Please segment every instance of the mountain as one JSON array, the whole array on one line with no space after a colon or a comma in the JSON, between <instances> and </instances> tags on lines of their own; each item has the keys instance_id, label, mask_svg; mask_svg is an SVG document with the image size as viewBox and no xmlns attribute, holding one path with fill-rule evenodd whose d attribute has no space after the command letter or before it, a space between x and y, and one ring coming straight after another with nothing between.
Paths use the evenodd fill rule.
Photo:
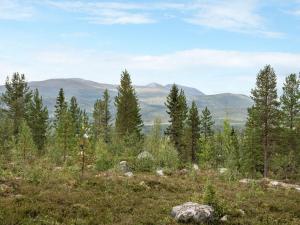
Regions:
<instances>
[{"instance_id":1,"label":"mountain","mask_svg":"<svg viewBox=\"0 0 300 225\"><path fill-rule=\"evenodd\" d=\"M94 103L97 99L101 97L104 90L108 89L112 99L111 106L113 113L115 112L115 108L113 102L117 92L118 85L105 84L77 78L72 78L70 79L51 79L43 81L37 81L29 82L29 85L32 90L38 88L42 96L45 103L49 109L50 115L53 115L55 101L60 87L64 88L66 99L69 100L72 96L76 96L81 107L85 109L90 113L92 112ZM245 124L247 113L247 108L252 105L252 100L246 95L226 93L211 95L206 95L200 91L194 88L178 85L178 87L184 89L189 105L194 99L201 111L206 105L212 112L217 124L221 122L226 118L230 119L232 123L239 125ZM164 103L172 85L170 84L164 86L156 83L152 83L144 86L135 86L136 91L139 99L145 124L151 124L156 117L160 117L163 123L167 123L168 117ZM5 88L4 86L0 86L0 93L4 92Z\"/></svg>"}]
</instances>

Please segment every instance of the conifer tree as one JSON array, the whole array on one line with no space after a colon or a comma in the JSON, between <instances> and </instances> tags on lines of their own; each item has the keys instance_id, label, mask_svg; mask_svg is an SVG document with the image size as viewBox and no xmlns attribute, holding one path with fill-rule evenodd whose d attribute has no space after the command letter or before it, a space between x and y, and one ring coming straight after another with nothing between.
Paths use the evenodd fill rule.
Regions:
<instances>
[{"instance_id":1,"label":"conifer tree","mask_svg":"<svg viewBox=\"0 0 300 225\"><path fill-rule=\"evenodd\" d=\"M19 132L19 128L21 124L22 120L27 119L28 108L31 100L32 94L25 79L25 75L24 74L14 73L11 79L7 77L5 85L6 90L5 91L2 95L1 99L8 109L8 114L9 118L13 121L13 125L14 135L16 135L17 136Z\"/></svg>"},{"instance_id":2,"label":"conifer tree","mask_svg":"<svg viewBox=\"0 0 300 225\"><path fill-rule=\"evenodd\" d=\"M79 135L80 131L80 124L81 112L82 114L80 107L78 105L77 100L75 96L73 96L70 101L69 111L72 119L72 122L75 128L75 134L78 135Z\"/></svg>"},{"instance_id":3,"label":"conifer tree","mask_svg":"<svg viewBox=\"0 0 300 225\"><path fill-rule=\"evenodd\" d=\"M61 114L67 110L67 102L66 102L63 88L60 88L59 93L56 99L55 110L55 116L54 125L56 126L57 123L60 119Z\"/></svg>"},{"instance_id":4,"label":"conifer tree","mask_svg":"<svg viewBox=\"0 0 300 225\"><path fill-rule=\"evenodd\" d=\"M63 161L65 162L67 157L71 152L71 151L75 144L74 129L74 127L72 123L72 118L70 112L65 109L59 113L59 120L57 121L56 136L56 143L59 149L59 150L63 157Z\"/></svg>"},{"instance_id":5,"label":"conifer tree","mask_svg":"<svg viewBox=\"0 0 300 225\"><path fill-rule=\"evenodd\" d=\"M30 128L27 124L25 120L22 120L21 124L20 125L20 131L18 135L18 140L17 145L18 149L24 160L26 160L27 159L29 154L34 152L35 151L35 147L32 135Z\"/></svg>"},{"instance_id":6,"label":"conifer tree","mask_svg":"<svg viewBox=\"0 0 300 225\"><path fill-rule=\"evenodd\" d=\"M103 112L104 110L103 117L103 123L104 141L105 143L109 143L111 140L111 122L110 124L111 119L110 106L110 97L107 89L106 88L103 94Z\"/></svg>"},{"instance_id":7,"label":"conifer tree","mask_svg":"<svg viewBox=\"0 0 300 225\"><path fill-rule=\"evenodd\" d=\"M116 117L115 128L118 135L122 138L126 136L134 136L141 140L142 136L142 132L143 122L141 117L140 108L136 94L136 93L132 85L131 80L129 73L126 70L121 73L121 83L118 89L118 94L115 99L115 105L117 110Z\"/></svg>"},{"instance_id":8,"label":"conifer tree","mask_svg":"<svg viewBox=\"0 0 300 225\"><path fill-rule=\"evenodd\" d=\"M189 150L191 159L194 164L197 160L197 152L199 147L200 131L200 120L198 110L195 101L193 101L191 107L189 111L187 123L188 144L187 146Z\"/></svg>"},{"instance_id":9,"label":"conifer tree","mask_svg":"<svg viewBox=\"0 0 300 225\"><path fill-rule=\"evenodd\" d=\"M48 111L46 107L44 107L43 103L42 98L39 94L39 93L38 89L36 89L33 94L33 98L30 104L28 116L29 120L28 119L28 124L31 129L31 131L35 145L40 154L43 151L45 146L47 135L46 135L48 127Z\"/></svg>"},{"instance_id":10,"label":"conifer tree","mask_svg":"<svg viewBox=\"0 0 300 225\"><path fill-rule=\"evenodd\" d=\"M200 133L203 138L204 136L204 140L205 140L209 139L207 138L213 135L213 130L214 120L213 122L211 113L207 107L206 106L204 110L202 110L202 114L200 118Z\"/></svg>"},{"instance_id":11,"label":"conifer tree","mask_svg":"<svg viewBox=\"0 0 300 225\"><path fill-rule=\"evenodd\" d=\"M187 107L186 98L183 90L179 91L178 86L174 84L171 89L169 94L167 97L167 101L165 104L167 108L167 112L169 115L169 121L170 125L167 128L165 133L169 136L174 145L178 152L181 159L184 160L186 152L185 151L185 145L184 136L185 124L187 116Z\"/></svg>"},{"instance_id":12,"label":"conifer tree","mask_svg":"<svg viewBox=\"0 0 300 225\"><path fill-rule=\"evenodd\" d=\"M262 127L262 137L263 141L262 148L263 146L264 164L264 177L268 177L270 156L272 152L272 147L274 144L274 138L275 130L278 125L279 117L279 113L278 109L279 103L277 99L276 79L276 75L273 69L270 65L266 65L259 73L257 77L256 84L256 88L251 91L252 97L251 95L252 100L253 98L255 111L257 114L258 122L258 126Z\"/></svg>"},{"instance_id":13,"label":"conifer tree","mask_svg":"<svg viewBox=\"0 0 300 225\"><path fill-rule=\"evenodd\" d=\"M97 99L94 105L93 116L93 133L95 140L95 141L102 137L103 132L103 126L104 108L104 104L102 100L101 99Z\"/></svg>"}]
</instances>

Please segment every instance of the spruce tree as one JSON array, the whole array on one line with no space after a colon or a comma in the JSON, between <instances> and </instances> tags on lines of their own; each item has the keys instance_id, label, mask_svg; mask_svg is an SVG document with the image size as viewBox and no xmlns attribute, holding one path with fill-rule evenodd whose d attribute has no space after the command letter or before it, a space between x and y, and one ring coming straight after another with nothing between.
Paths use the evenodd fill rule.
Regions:
<instances>
[{"instance_id":1,"label":"spruce tree","mask_svg":"<svg viewBox=\"0 0 300 225\"><path fill-rule=\"evenodd\" d=\"M25 120L22 120L20 126L20 131L18 135L18 138L17 147L19 151L19 154L21 154L24 160L28 159L30 153L31 156L32 154L35 150L36 146L35 146L30 128Z\"/></svg>"},{"instance_id":2,"label":"spruce tree","mask_svg":"<svg viewBox=\"0 0 300 225\"><path fill-rule=\"evenodd\" d=\"M279 113L278 109L279 103L277 99L276 79L276 75L273 69L270 65L266 65L259 73L257 77L256 84L256 88L251 91L252 96L250 97L253 99L254 103L255 112L257 113L258 123L259 126L262 127L262 137L263 141L262 148L263 146L264 164L264 177L268 177L269 172L269 168L270 156L272 152L272 147L274 144L274 138L275 130L278 125L279 117Z\"/></svg>"},{"instance_id":3,"label":"spruce tree","mask_svg":"<svg viewBox=\"0 0 300 225\"><path fill-rule=\"evenodd\" d=\"M111 140L111 120L110 105L110 97L107 89L106 88L103 94L103 111L104 111L102 119L103 126L104 138L105 143L109 143Z\"/></svg>"},{"instance_id":4,"label":"spruce tree","mask_svg":"<svg viewBox=\"0 0 300 225\"><path fill-rule=\"evenodd\" d=\"M55 116L54 125L56 126L57 123L60 119L61 114L67 110L67 102L66 102L63 88L60 88L59 93L56 99L55 110Z\"/></svg>"},{"instance_id":5,"label":"spruce tree","mask_svg":"<svg viewBox=\"0 0 300 225\"><path fill-rule=\"evenodd\" d=\"M97 99L94 105L93 116L93 133L95 141L98 141L103 135L103 127L104 107L103 101L101 99Z\"/></svg>"},{"instance_id":6,"label":"spruce tree","mask_svg":"<svg viewBox=\"0 0 300 225\"><path fill-rule=\"evenodd\" d=\"M183 90L179 91L178 86L174 84L171 89L169 94L167 97L167 101L165 104L167 108L167 112L169 116L169 121L170 125L167 128L165 133L169 136L174 145L178 152L181 159L182 160L184 161L185 155L186 157L184 136L186 117L187 119L187 107L186 98Z\"/></svg>"},{"instance_id":7,"label":"spruce tree","mask_svg":"<svg viewBox=\"0 0 300 225\"><path fill-rule=\"evenodd\" d=\"M118 89L118 94L115 99L115 105L117 110L116 117L115 126L117 134L122 138L126 136L134 136L141 140L142 136L142 131L143 123L140 111L140 108L136 94L136 93L132 85L131 80L129 73L126 70L121 73L121 83Z\"/></svg>"},{"instance_id":8,"label":"spruce tree","mask_svg":"<svg viewBox=\"0 0 300 225\"><path fill-rule=\"evenodd\" d=\"M197 160L197 152L199 147L200 131L200 120L198 110L195 101L193 101L191 107L189 111L187 122L187 126L188 142L187 148L189 149L191 159L194 164Z\"/></svg>"},{"instance_id":9,"label":"spruce tree","mask_svg":"<svg viewBox=\"0 0 300 225\"><path fill-rule=\"evenodd\" d=\"M8 114L9 118L13 121L13 125L14 135L16 135L17 136L19 132L19 128L21 124L22 120L27 119L28 108L31 100L32 94L32 93L29 89L28 83L26 82L24 74L14 73L11 79L7 77L5 85L6 90L5 91L2 95L1 99L7 108L8 110Z\"/></svg>"},{"instance_id":10,"label":"spruce tree","mask_svg":"<svg viewBox=\"0 0 300 225\"><path fill-rule=\"evenodd\" d=\"M75 128L75 134L78 135L79 135L80 131L80 123L81 113L82 113L80 108L77 102L77 100L75 96L73 96L70 101L69 111L72 119L72 122Z\"/></svg>"},{"instance_id":11,"label":"spruce tree","mask_svg":"<svg viewBox=\"0 0 300 225\"><path fill-rule=\"evenodd\" d=\"M45 146L47 135L46 135L48 127L48 111L46 107L44 107L43 103L42 98L39 94L39 92L37 88L34 92L32 101L31 101L29 109L28 124L31 129L31 131L35 145L40 154L43 151Z\"/></svg>"},{"instance_id":12,"label":"spruce tree","mask_svg":"<svg viewBox=\"0 0 300 225\"><path fill-rule=\"evenodd\" d=\"M213 122L211 113L207 107L206 106L204 110L202 110L202 114L200 118L200 133L202 137L206 140L213 135L213 130L214 120Z\"/></svg>"}]
</instances>

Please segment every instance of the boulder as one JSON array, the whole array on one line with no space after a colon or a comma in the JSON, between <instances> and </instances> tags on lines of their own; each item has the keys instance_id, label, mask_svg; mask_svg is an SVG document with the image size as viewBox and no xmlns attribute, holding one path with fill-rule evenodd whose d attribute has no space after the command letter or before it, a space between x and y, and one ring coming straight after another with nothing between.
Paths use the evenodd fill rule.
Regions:
<instances>
[{"instance_id":1,"label":"boulder","mask_svg":"<svg viewBox=\"0 0 300 225\"><path fill-rule=\"evenodd\" d=\"M130 172L130 170L128 166L127 161L121 161L119 164L119 170L124 173Z\"/></svg>"},{"instance_id":2,"label":"boulder","mask_svg":"<svg viewBox=\"0 0 300 225\"><path fill-rule=\"evenodd\" d=\"M164 176L164 173L162 169L158 169L157 171L156 169L156 174L159 176Z\"/></svg>"},{"instance_id":3,"label":"boulder","mask_svg":"<svg viewBox=\"0 0 300 225\"><path fill-rule=\"evenodd\" d=\"M133 173L131 172L127 172L123 174L128 177L133 177Z\"/></svg>"},{"instance_id":4,"label":"boulder","mask_svg":"<svg viewBox=\"0 0 300 225\"><path fill-rule=\"evenodd\" d=\"M182 169L179 171L180 175L185 175L189 172L188 171L185 167L184 169Z\"/></svg>"},{"instance_id":5,"label":"boulder","mask_svg":"<svg viewBox=\"0 0 300 225\"><path fill-rule=\"evenodd\" d=\"M145 159L154 160L154 158L152 154L147 151L144 151L142 152L136 157L140 160Z\"/></svg>"},{"instance_id":6,"label":"boulder","mask_svg":"<svg viewBox=\"0 0 300 225\"><path fill-rule=\"evenodd\" d=\"M228 221L228 215L224 215L220 220L220 221L224 222Z\"/></svg>"},{"instance_id":7,"label":"boulder","mask_svg":"<svg viewBox=\"0 0 300 225\"><path fill-rule=\"evenodd\" d=\"M245 215L245 211L241 209L238 210L238 211L241 216L244 216Z\"/></svg>"},{"instance_id":8,"label":"boulder","mask_svg":"<svg viewBox=\"0 0 300 225\"><path fill-rule=\"evenodd\" d=\"M181 222L185 223L189 222L196 223L206 223L212 221L214 218L214 210L211 206L198 204L199 203L188 202L174 207L173 208L171 212L171 216L174 217L177 222Z\"/></svg>"},{"instance_id":9,"label":"boulder","mask_svg":"<svg viewBox=\"0 0 300 225\"><path fill-rule=\"evenodd\" d=\"M199 170L199 166L197 164L193 164L193 169L195 170Z\"/></svg>"},{"instance_id":10,"label":"boulder","mask_svg":"<svg viewBox=\"0 0 300 225\"><path fill-rule=\"evenodd\" d=\"M220 174L223 174L227 172L229 170L226 168L220 168L219 171Z\"/></svg>"}]
</instances>

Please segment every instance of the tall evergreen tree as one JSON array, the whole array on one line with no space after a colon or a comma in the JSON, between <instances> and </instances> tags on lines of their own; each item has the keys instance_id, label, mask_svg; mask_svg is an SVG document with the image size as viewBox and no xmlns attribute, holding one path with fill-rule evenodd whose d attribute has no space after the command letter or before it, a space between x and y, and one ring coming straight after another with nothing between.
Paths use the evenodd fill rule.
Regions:
<instances>
[{"instance_id":1,"label":"tall evergreen tree","mask_svg":"<svg viewBox=\"0 0 300 225\"><path fill-rule=\"evenodd\" d=\"M111 117L110 108L110 97L107 89L106 88L103 94L103 111L104 111L102 119L104 136L104 140L107 144L108 143L111 141Z\"/></svg>"},{"instance_id":2,"label":"tall evergreen tree","mask_svg":"<svg viewBox=\"0 0 300 225\"><path fill-rule=\"evenodd\" d=\"M191 157L192 162L194 162L194 164L197 160L197 152L199 147L200 131L200 120L198 110L195 101L193 101L191 107L189 111L187 123L188 144L187 146L189 150Z\"/></svg>"},{"instance_id":3,"label":"tall evergreen tree","mask_svg":"<svg viewBox=\"0 0 300 225\"><path fill-rule=\"evenodd\" d=\"M272 152L272 147L274 144L274 139L275 129L278 125L279 116L278 109L279 103L277 99L276 79L276 75L273 69L270 65L266 65L259 73L257 77L256 84L256 88L251 91L252 96L250 97L253 99L254 103L255 112L257 113L258 123L259 126L262 127L262 132L264 161L264 177L268 177L270 156Z\"/></svg>"},{"instance_id":4,"label":"tall evergreen tree","mask_svg":"<svg viewBox=\"0 0 300 225\"><path fill-rule=\"evenodd\" d=\"M66 102L63 88L60 88L59 93L56 99L55 110L55 116L54 125L56 126L57 123L60 119L61 114L67 110L67 102Z\"/></svg>"},{"instance_id":5,"label":"tall evergreen tree","mask_svg":"<svg viewBox=\"0 0 300 225\"><path fill-rule=\"evenodd\" d=\"M141 139L142 137L142 131L143 123L140 111L140 108L136 94L136 93L132 85L131 80L129 73L126 70L121 73L121 83L118 89L118 94L115 99L115 105L117 110L115 126L117 134L122 138L128 135L129 136L133 135Z\"/></svg>"},{"instance_id":6,"label":"tall evergreen tree","mask_svg":"<svg viewBox=\"0 0 300 225\"><path fill-rule=\"evenodd\" d=\"M19 128L21 124L22 120L27 119L28 108L31 100L32 94L25 79L25 75L24 74L14 73L12 76L11 80L7 77L5 85L6 90L5 91L2 95L2 100L8 109L8 115L13 122L13 126L14 134L17 136L19 132Z\"/></svg>"},{"instance_id":7,"label":"tall evergreen tree","mask_svg":"<svg viewBox=\"0 0 300 225\"><path fill-rule=\"evenodd\" d=\"M201 134L204 138L204 140L207 140L207 138L212 136L213 134L213 130L214 120L213 122L211 113L207 107L206 106L204 110L202 110L202 114L200 118L200 132Z\"/></svg>"},{"instance_id":8,"label":"tall evergreen tree","mask_svg":"<svg viewBox=\"0 0 300 225\"><path fill-rule=\"evenodd\" d=\"M169 136L174 145L178 152L181 159L184 160L185 156L185 148L184 143L185 145L184 136L185 124L187 116L187 106L186 99L185 95L183 91L178 89L177 85L174 84L171 89L169 94L167 97L167 101L165 104L167 108L167 112L169 116L169 121L170 125L167 128L165 133Z\"/></svg>"},{"instance_id":9,"label":"tall evergreen tree","mask_svg":"<svg viewBox=\"0 0 300 225\"><path fill-rule=\"evenodd\" d=\"M95 140L95 141L102 137L103 131L103 123L102 125L104 114L104 109L103 111L104 106L103 102L101 99L97 99L94 105L93 116L93 133Z\"/></svg>"},{"instance_id":10,"label":"tall evergreen tree","mask_svg":"<svg viewBox=\"0 0 300 225\"><path fill-rule=\"evenodd\" d=\"M78 135L79 135L80 131L80 121L81 115L82 113L80 108L77 102L77 100L75 96L73 96L70 101L70 104L69 109L72 120L72 122L75 128L75 134Z\"/></svg>"},{"instance_id":11,"label":"tall evergreen tree","mask_svg":"<svg viewBox=\"0 0 300 225\"><path fill-rule=\"evenodd\" d=\"M34 92L33 98L30 104L29 111L29 117L28 124L31 129L31 131L35 145L40 154L43 151L45 146L47 135L46 135L48 127L48 120L49 116L48 115L48 111L46 107L44 107L43 103L42 98L39 94L39 92L37 88Z\"/></svg>"}]
</instances>

